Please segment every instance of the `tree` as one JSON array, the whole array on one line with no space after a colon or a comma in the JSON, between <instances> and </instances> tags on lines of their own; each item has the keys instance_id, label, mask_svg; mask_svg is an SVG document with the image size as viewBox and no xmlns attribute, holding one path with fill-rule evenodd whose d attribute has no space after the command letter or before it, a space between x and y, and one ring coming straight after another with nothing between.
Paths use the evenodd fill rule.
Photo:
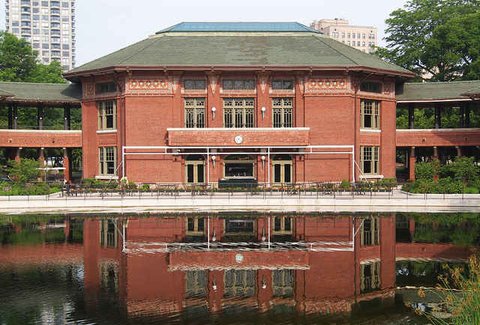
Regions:
<instances>
[{"instance_id":1,"label":"tree","mask_svg":"<svg viewBox=\"0 0 480 325\"><path fill-rule=\"evenodd\" d=\"M31 82L44 83L65 83L65 79L62 76L62 69L59 61L52 61L49 65L37 64L35 68L32 72L32 76L27 80Z\"/></svg>"},{"instance_id":2,"label":"tree","mask_svg":"<svg viewBox=\"0 0 480 325\"><path fill-rule=\"evenodd\" d=\"M13 35L5 32L0 32L0 81L25 81L29 79L36 66L36 60L37 54L33 51L31 47L25 40L19 39Z\"/></svg>"},{"instance_id":3,"label":"tree","mask_svg":"<svg viewBox=\"0 0 480 325\"><path fill-rule=\"evenodd\" d=\"M0 31L0 81L24 82L59 83L67 82L63 78L60 63L55 61L51 62L48 66L37 62L37 54L25 40L19 39L14 35Z\"/></svg>"},{"instance_id":4,"label":"tree","mask_svg":"<svg viewBox=\"0 0 480 325\"><path fill-rule=\"evenodd\" d=\"M39 168L40 166L38 161L31 159L21 159L19 162L15 161L10 161L8 171L10 177L17 183L23 185L27 183L36 181L39 175Z\"/></svg>"},{"instance_id":5,"label":"tree","mask_svg":"<svg viewBox=\"0 0 480 325\"><path fill-rule=\"evenodd\" d=\"M392 12L387 20L386 38L387 46L383 48L378 48L376 54L391 62L417 73L420 78L435 81L445 81L459 79L480 79L480 0L409 0L403 9L398 9Z\"/></svg>"}]
</instances>

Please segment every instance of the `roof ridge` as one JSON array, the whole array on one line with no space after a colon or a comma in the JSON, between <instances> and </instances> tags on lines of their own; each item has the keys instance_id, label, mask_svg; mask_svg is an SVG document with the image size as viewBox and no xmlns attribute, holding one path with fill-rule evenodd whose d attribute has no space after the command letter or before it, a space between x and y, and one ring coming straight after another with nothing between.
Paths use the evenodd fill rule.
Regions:
<instances>
[{"instance_id":1,"label":"roof ridge","mask_svg":"<svg viewBox=\"0 0 480 325\"><path fill-rule=\"evenodd\" d=\"M447 81L435 81L417 82L406 82L406 84L425 85L439 84L458 83L480 83L480 80L451 80Z\"/></svg>"},{"instance_id":2,"label":"roof ridge","mask_svg":"<svg viewBox=\"0 0 480 325\"><path fill-rule=\"evenodd\" d=\"M323 37L320 37L316 35L311 35L314 37L320 42L321 42L333 50L338 53L342 56L354 63L356 65L360 65L360 64L351 58L346 56L346 55L342 53L337 49L332 46L326 42L323 41L327 38ZM329 40L331 40L330 38Z\"/></svg>"}]
</instances>

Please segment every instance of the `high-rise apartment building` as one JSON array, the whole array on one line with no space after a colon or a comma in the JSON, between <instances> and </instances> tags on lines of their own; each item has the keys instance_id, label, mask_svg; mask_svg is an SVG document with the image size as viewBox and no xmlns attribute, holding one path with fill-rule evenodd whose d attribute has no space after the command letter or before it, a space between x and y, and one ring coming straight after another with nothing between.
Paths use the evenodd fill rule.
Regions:
<instances>
[{"instance_id":1,"label":"high-rise apartment building","mask_svg":"<svg viewBox=\"0 0 480 325\"><path fill-rule=\"evenodd\" d=\"M31 44L33 49L38 52L40 62L44 64L48 64L53 61L60 61L63 70L71 70L75 65L75 0L46 0L42 1L38 0L6 0L6 31L24 39Z\"/></svg>"},{"instance_id":2,"label":"high-rise apartment building","mask_svg":"<svg viewBox=\"0 0 480 325\"><path fill-rule=\"evenodd\" d=\"M370 26L359 26L349 25L349 20L336 18L334 19L321 19L312 23L310 27L320 31L325 35L336 40L365 52L370 53L377 44L377 28Z\"/></svg>"}]
</instances>

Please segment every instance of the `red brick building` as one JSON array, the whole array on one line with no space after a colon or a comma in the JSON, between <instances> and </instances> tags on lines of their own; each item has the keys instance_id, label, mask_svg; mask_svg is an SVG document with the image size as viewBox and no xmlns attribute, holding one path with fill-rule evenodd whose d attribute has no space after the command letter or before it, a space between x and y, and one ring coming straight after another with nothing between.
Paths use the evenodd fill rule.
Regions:
<instances>
[{"instance_id":1,"label":"red brick building","mask_svg":"<svg viewBox=\"0 0 480 325\"><path fill-rule=\"evenodd\" d=\"M480 118L478 102L479 81L423 84L404 83L414 75L408 71L331 39L298 23L182 23L157 33L144 40L70 71L65 76L74 84L38 91L43 85L0 83L0 110L3 103L8 107L8 130L0 130L0 147L8 149L9 158L21 158L21 148L30 147L37 148L41 159L45 147L65 148L65 158L69 159L69 148L83 148L83 178L118 179L125 177L137 183L178 184L194 183L215 186L224 183L276 184L390 178L396 177L396 156L403 155L413 179L415 161L430 157L448 160L451 156L466 155L478 156L480 141ZM67 121L63 131L44 130L42 117L50 107L64 107L66 122L69 117L69 109L82 106L82 132L70 130ZM23 105L38 106L37 131L18 130L15 114ZM414 122L414 112L435 109L435 117L427 127ZM408 110L408 130L397 129L397 116L400 110ZM442 125L442 115L453 112L458 115L458 126Z\"/></svg>"},{"instance_id":2,"label":"red brick building","mask_svg":"<svg viewBox=\"0 0 480 325\"><path fill-rule=\"evenodd\" d=\"M173 183L200 183L217 184L223 181L279 183L355 180L366 178L395 177L395 86L413 76L410 72L339 43L297 23L183 23L160 32L140 42L75 69L66 74L67 79L82 83L83 151L83 176L109 179L125 176L136 182Z\"/></svg>"}]
</instances>

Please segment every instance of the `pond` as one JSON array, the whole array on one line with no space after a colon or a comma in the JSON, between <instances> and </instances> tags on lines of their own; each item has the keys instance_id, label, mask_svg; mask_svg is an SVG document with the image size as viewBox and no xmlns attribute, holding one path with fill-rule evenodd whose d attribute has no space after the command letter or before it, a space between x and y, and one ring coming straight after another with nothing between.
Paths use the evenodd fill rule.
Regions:
<instances>
[{"instance_id":1,"label":"pond","mask_svg":"<svg viewBox=\"0 0 480 325\"><path fill-rule=\"evenodd\" d=\"M433 288L438 284L438 276L447 273L445 266L464 265L480 242L480 222L477 214L303 214L231 214L101 215L34 215L0 216L0 324L204 324L208 323L223 324L428 324L429 320L414 311L436 302L433 294L417 295L418 287Z\"/></svg>"}]
</instances>

